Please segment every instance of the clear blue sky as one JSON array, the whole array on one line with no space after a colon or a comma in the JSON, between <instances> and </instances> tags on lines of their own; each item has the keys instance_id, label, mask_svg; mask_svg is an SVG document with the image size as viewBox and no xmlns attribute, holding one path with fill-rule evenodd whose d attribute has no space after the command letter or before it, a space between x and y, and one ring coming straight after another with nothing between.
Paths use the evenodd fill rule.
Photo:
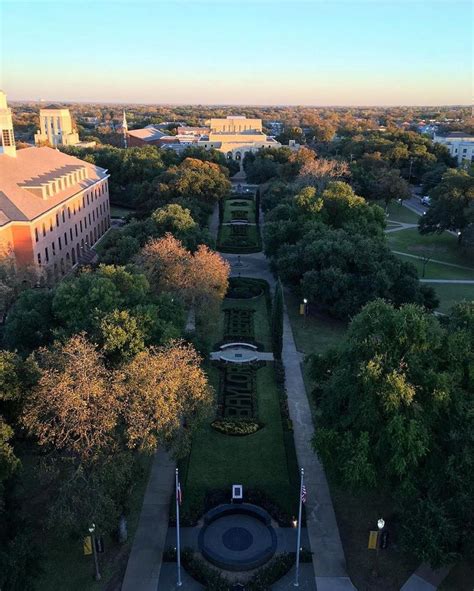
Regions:
<instances>
[{"instance_id":1,"label":"clear blue sky","mask_svg":"<svg viewBox=\"0 0 474 591\"><path fill-rule=\"evenodd\" d=\"M472 71L472 11L470 2L462 0L326 0L200 1L196 0L102 1L58 0L53 2L0 0L2 39L0 84L10 99L27 99L172 103L359 105L428 104L468 104L471 99Z\"/></svg>"}]
</instances>

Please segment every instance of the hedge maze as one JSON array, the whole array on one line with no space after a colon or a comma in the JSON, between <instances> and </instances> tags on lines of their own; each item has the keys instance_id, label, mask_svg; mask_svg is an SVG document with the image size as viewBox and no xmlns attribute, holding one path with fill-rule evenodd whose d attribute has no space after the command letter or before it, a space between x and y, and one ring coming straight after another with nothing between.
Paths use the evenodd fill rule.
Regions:
<instances>
[{"instance_id":1,"label":"hedge maze","mask_svg":"<svg viewBox=\"0 0 474 591\"><path fill-rule=\"evenodd\" d=\"M224 311L224 339L249 340L254 340L254 310L249 309L229 308Z\"/></svg>"},{"instance_id":2,"label":"hedge maze","mask_svg":"<svg viewBox=\"0 0 474 591\"><path fill-rule=\"evenodd\" d=\"M243 365L231 364L223 370L221 386L222 402L222 416L226 418L241 419L247 419L256 418L257 411L255 402L256 396L256 368L248 364Z\"/></svg>"}]
</instances>

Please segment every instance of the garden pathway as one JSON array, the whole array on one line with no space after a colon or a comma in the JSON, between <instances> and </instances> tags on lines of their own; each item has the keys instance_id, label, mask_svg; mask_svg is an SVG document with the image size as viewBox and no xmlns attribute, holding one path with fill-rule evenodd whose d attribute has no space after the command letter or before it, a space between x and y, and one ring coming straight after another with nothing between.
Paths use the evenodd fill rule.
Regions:
<instances>
[{"instance_id":1,"label":"garden pathway","mask_svg":"<svg viewBox=\"0 0 474 591\"><path fill-rule=\"evenodd\" d=\"M165 451L160 451L155 454L144 498L139 520L122 585L121 591L157 591L162 561L162 554L164 549L168 526L170 498L172 494L175 470L175 463Z\"/></svg>"},{"instance_id":2,"label":"garden pathway","mask_svg":"<svg viewBox=\"0 0 474 591\"><path fill-rule=\"evenodd\" d=\"M283 360L286 376L286 386L290 416L293 423L295 445L299 466L304 468L307 493L306 509L306 522L313 558L314 576L318 591L347 591L355 589L347 574L344 554L327 481L323 467L312 447L311 441L314 431L314 427L301 369L301 355L297 350L285 304L284 315ZM223 255L231 265L231 275L266 279L272 288L276 281L270 270L269 263L263 253L241 255L238 260L236 255Z\"/></svg>"}]
</instances>

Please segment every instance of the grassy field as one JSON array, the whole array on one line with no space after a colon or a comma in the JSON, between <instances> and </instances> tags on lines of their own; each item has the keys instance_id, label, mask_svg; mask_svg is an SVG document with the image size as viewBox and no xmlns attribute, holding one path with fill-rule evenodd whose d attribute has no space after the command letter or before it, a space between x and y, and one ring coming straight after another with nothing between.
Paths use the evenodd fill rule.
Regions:
<instances>
[{"instance_id":1,"label":"grassy field","mask_svg":"<svg viewBox=\"0 0 474 591\"><path fill-rule=\"evenodd\" d=\"M412 228L390 233L387 236L388 243L391 249L419 256L427 256L440 261L469 267L473 267L472 261L466 253L460 248L456 237L446 232L442 234L426 235L421 235L416 228Z\"/></svg>"},{"instance_id":2,"label":"grassy field","mask_svg":"<svg viewBox=\"0 0 474 591\"><path fill-rule=\"evenodd\" d=\"M388 219L394 221L417 224L418 223L419 215L406 207L401 205L397 202L391 202L387 209ZM378 204L385 209L385 205L383 202Z\"/></svg>"},{"instance_id":3,"label":"grassy field","mask_svg":"<svg viewBox=\"0 0 474 591\"><path fill-rule=\"evenodd\" d=\"M429 261L425 266L425 273L424 278L428 279L467 280L474 280L474 269L470 270L466 268L462 268L445 265L441 263L436 263ZM398 257L405 261L412 263L417 268L420 278L423 278L423 260L413 258L409 256L399 255L397 254Z\"/></svg>"},{"instance_id":4,"label":"grassy field","mask_svg":"<svg viewBox=\"0 0 474 591\"><path fill-rule=\"evenodd\" d=\"M257 396L258 418L265 426L255 434L242 437L227 436L217 432L207 423L194 436L190 455L184 472L183 485L183 510L202 505L206 491L219 488L230 488L232 483L241 482L245 487L261 489L288 513L295 514L298 500L298 470L294 448L288 444L288 440L283 429L278 393L274 376L273 363L268 364L257 371ZM224 302L223 308L229 307L250 308L255 309L254 319L255 335L256 339L265 344L265 349L270 349L271 339L265 296L261 295L257 300L247 300ZM218 385L218 370L210 367L209 374L214 387ZM222 336L221 332L214 340L218 341Z\"/></svg>"},{"instance_id":5,"label":"grassy field","mask_svg":"<svg viewBox=\"0 0 474 591\"><path fill-rule=\"evenodd\" d=\"M445 314L449 313L452 306L461 301L466 300L474 300L474 285L464 284L428 284L434 288L440 300L440 304L438 308L438 311Z\"/></svg>"},{"instance_id":6,"label":"grassy field","mask_svg":"<svg viewBox=\"0 0 474 591\"><path fill-rule=\"evenodd\" d=\"M107 584L107 590L119 589L138 522L152 458L147 456L136 457L142 469L140 478L130 492L128 521L128 542L122 546L109 536L104 537L105 552L99 556L102 583L98 583L93 580L93 556L83 556L82 539L61 538L56 536L49 530L38 530L38 538L43 556L41 562L42 572L36 584L37 591L50 591L55 588L65 591L96 591L103 590ZM19 500L24 510L39 524L43 524L47 510L47 494L38 487L38 468L33 458L22 458L23 473L22 478L22 496Z\"/></svg>"}]
</instances>

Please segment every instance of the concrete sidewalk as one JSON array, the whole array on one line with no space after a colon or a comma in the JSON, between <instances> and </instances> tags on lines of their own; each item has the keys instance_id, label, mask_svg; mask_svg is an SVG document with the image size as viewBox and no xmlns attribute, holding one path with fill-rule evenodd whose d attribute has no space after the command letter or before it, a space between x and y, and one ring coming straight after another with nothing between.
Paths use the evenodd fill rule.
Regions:
<instances>
[{"instance_id":1,"label":"concrete sidewalk","mask_svg":"<svg viewBox=\"0 0 474 591\"><path fill-rule=\"evenodd\" d=\"M170 499L173 489L175 470L175 463L165 451L160 451L155 454L139 520L121 589L123 591L157 591L163 554L168 527Z\"/></svg>"},{"instance_id":2,"label":"concrete sidewalk","mask_svg":"<svg viewBox=\"0 0 474 591\"><path fill-rule=\"evenodd\" d=\"M344 553L328 485L323 467L312 447L311 441L314 431L313 421L301 370L301 354L297 351L285 303L284 314L283 359L286 376L286 387L290 416L293 423L295 445L299 466L304 468L307 494L306 508L306 522L313 558L314 574L318 591L347 591L355 589L347 573Z\"/></svg>"}]
</instances>

